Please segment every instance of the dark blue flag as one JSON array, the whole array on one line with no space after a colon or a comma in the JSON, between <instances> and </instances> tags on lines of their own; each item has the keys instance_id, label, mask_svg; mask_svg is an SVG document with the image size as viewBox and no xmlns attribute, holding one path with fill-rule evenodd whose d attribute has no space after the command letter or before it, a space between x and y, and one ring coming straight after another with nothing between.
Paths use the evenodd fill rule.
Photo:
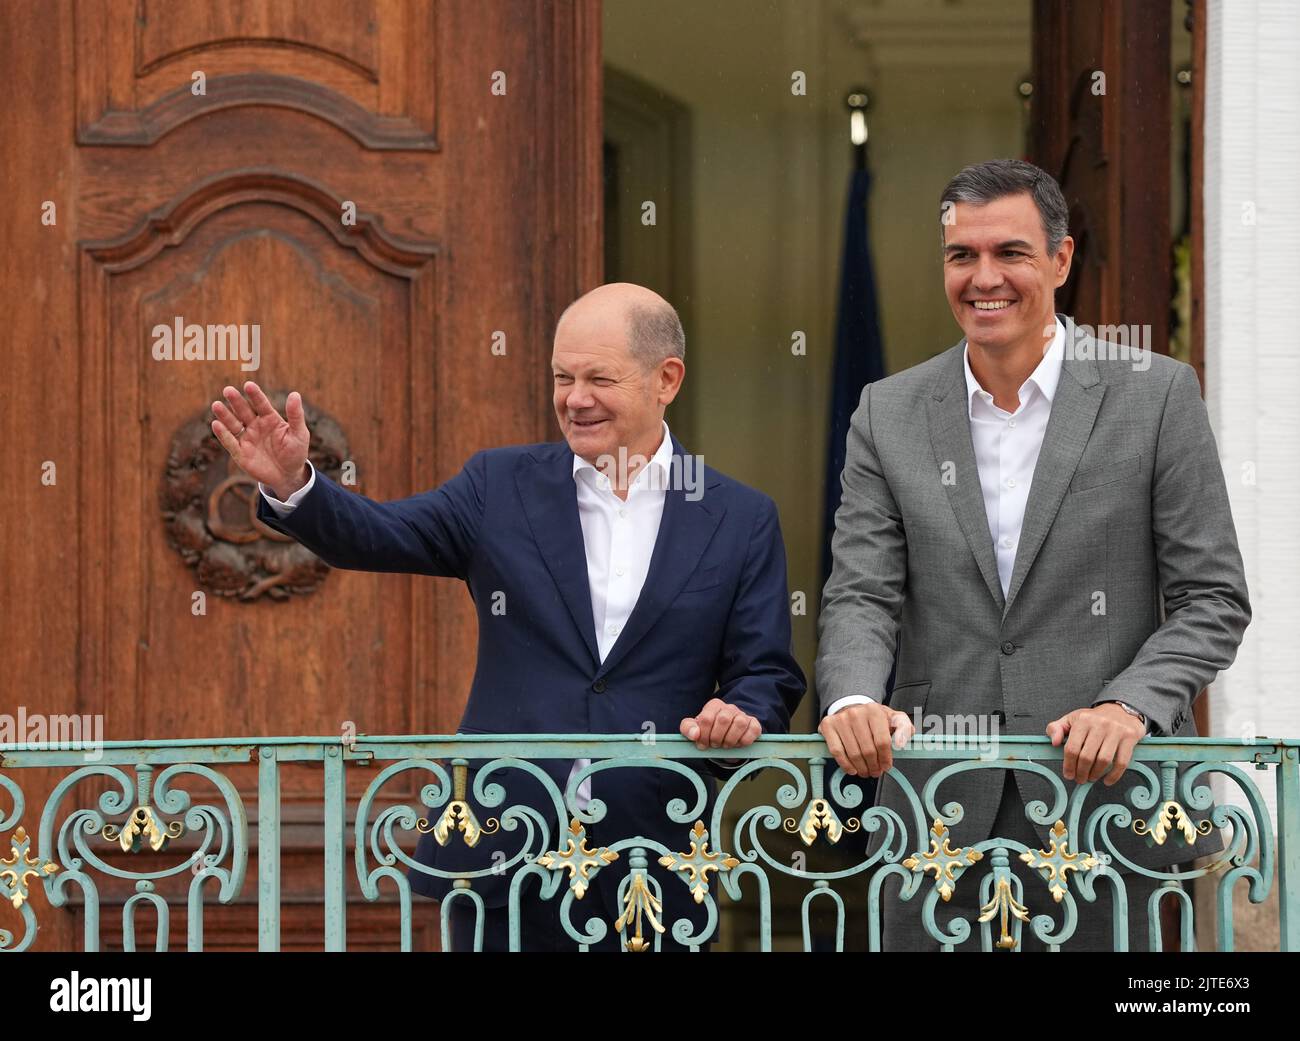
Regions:
<instances>
[{"instance_id":1,"label":"dark blue flag","mask_svg":"<svg viewBox=\"0 0 1300 1041\"><path fill-rule=\"evenodd\" d=\"M831 396L830 425L825 484L824 537L822 558L823 584L830 574L832 565L831 546L835 514L841 499L841 474L845 461L845 446L851 418L866 384L885 377L883 349L879 327L877 297L869 246L868 223L868 200L870 177L864 163L852 173L846 216Z\"/></svg>"},{"instance_id":2,"label":"dark blue flag","mask_svg":"<svg viewBox=\"0 0 1300 1041\"><path fill-rule=\"evenodd\" d=\"M865 146L858 147L856 168L851 175L846 214L832 382L829 439L825 479L824 534L822 555L823 587L832 570L831 540L834 531L835 515L841 501L841 475L845 462L847 437L851 416L857 407L864 386L885 376L883 350L879 327L876 289L869 246L868 221L868 198L871 179L865 164ZM862 790L863 802L854 809L842 805L829 790L826 796L843 822L859 815L875 801L877 781L862 776L849 782ZM865 857L867 832L862 828L844 834L835 851L844 867ZM834 939L823 922L814 927L813 946L815 950L833 949ZM878 699L887 698L893 687L894 675L892 668L884 691L860 691Z\"/></svg>"}]
</instances>

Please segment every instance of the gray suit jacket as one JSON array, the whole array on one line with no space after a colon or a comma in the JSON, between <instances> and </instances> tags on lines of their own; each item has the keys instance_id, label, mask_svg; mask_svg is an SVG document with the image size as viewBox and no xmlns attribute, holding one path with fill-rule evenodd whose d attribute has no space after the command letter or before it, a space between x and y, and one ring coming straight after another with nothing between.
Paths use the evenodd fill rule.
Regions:
<instances>
[{"instance_id":1,"label":"gray suit jacket","mask_svg":"<svg viewBox=\"0 0 1300 1041\"><path fill-rule=\"evenodd\" d=\"M1233 661L1251 612L1222 470L1195 372L1187 365L1153 353L1142 372L1113 345L1088 339L1073 348L1068 334L1066 356L1029 495L1008 594L1002 593L972 445L963 361L964 341L925 363L866 387L851 423L829 577L820 616L816 684L823 712L842 695L866 694L882 700L901 626L901 642L892 707L911 714L1001 714L1003 734L1042 735L1048 722L1080 707L1121 699L1146 714L1154 735L1196 736L1190 705L1196 694ZM940 803L957 797L966 813L953 830L953 846L988 839L1003 786L1002 770L969 771L943 784ZM1145 866L1164 866L1223 849L1216 832L1198 841L1193 852L1176 835L1153 849L1130 832L1116 847ZM1132 770L1115 786L1094 785L1081 820L1098 804L1119 801L1137 778ZM895 762L918 791L942 761ZM885 776L877 800L913 820L899 786ZM1016 770L1020 795L1027 801L1047 796L1047 782Z\"/></svg>"}]
</instances>

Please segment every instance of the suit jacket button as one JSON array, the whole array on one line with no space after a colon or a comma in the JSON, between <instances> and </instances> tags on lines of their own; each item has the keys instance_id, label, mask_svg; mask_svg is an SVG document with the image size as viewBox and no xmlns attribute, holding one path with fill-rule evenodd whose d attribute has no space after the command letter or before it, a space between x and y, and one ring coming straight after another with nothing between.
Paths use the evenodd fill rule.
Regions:
<instances>
[{"instance_id":1,"label":"suit jacket button","mask_svg":"<svg viewBox=\"0 0 1300 1041\"><path fill-rule=\"evenodd\" d=\"M594 682L592 686L593 691L597 693L603 693L606 689L606 683L602 678Z\"/></svg>"},{"instance_id":2,"label":"suit jacket button","mask_svg":"<svg viewBox=\"0 0 1300 1041\"><path fill-rule=\"evenodd\" d=\"M1015 649L1015 645L1010 641L1006 641L1001 644L1001 650L1003 654L1010 655L1014 653Z\"/></svg>"}]
</instances>

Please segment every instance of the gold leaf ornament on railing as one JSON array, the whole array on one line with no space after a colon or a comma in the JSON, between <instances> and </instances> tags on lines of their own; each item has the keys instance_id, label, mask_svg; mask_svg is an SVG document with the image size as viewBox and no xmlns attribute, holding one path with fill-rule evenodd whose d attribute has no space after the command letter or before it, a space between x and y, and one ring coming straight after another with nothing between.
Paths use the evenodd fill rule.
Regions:
<instances>
[{"instance_id":1,"label":"gold leaf ornament on railing","mask_svg":"<svg viewBox=\"0 0 1300 1041\"><path fill-rule=\"evenodd\" d=\"M718 851L708 852L708 833L701 821L697 820L691 832L691 850L686 853L664 855L658 860L660 865L683 876L697 904L702 903L708 889L708 872L713 871L729 871L741 862L736 858Z\"/></svg>"},{"instance_id":2,"label":"gold leaf ornament on railing","mask_svg":"<svg viewBox=\"0 0 1300 1041\"><path fill-rule=\"evenodd\" d=\"M624 943L629 952L645 952L651 950L651 941L643 934L643 918L656 933L663 935L666 930L660 919L662 912L662 904L651 889L648 878L646 858L642 849L638 847L632 851L631 860L632 870L627 882L623 898L624 910L614 924L615 931L624 936ZM626 934L629 927L633 927L633 934L630 938Z\"/></svg>"},{"instance_id":3,"label":"gold leaf ornament on railing","mask_svg":"<svg viewBox=\"0 0 1300 1041\"><path fill-rule=\"evenodd\" d=\"M1017 941L1011 934L1009 929L1011 917L1027 924L1029 917L1026 907L1013 896L1010 876L998 877L995 884L993 897L989 902L981 907L981 913L978 919L981 923L990 921L995 916L999 916L1000 936L994 945L1000 949L1011 950L1017 946Z\"/></svg>"},{"instance_id":4,"label":"gold leaf ornament on railing","mask_svg":"<svg viewBox=\"0 0 1300 1041\"><path fill-rule=\"evenodd\" d=\"M568 870L570 874L570 886L577 899L582 899L590 884L592 871L617 859L618 853L603 847L594 850L587 847L585 830L575 817L571 822L565 849L549 851L538 857L537 863L552 870Z\"/></svg>"},{"instance_id":5,"label":"gold leaf ornament on railing","mask_svg":"<svg viewBox=\"0 0 1300 1041\"><path fill-rule=\"evenodd\" d=\"M819 832L824 832L829 842L833 844L838 843L843 834L856 832L860 827L860 821L855 817L850 817L847 822L842 822L828 801L822 798L815 798L810 801L798 823L792 818L786 818L783 824L785 832L798 834L805 845L811 846L815 841Z\"/></svg>"},{"instance_id":6,"label":"gold leaf ornament on railing","mask_svg":"<svg viewBox=\"0 0 1300 1041\"><path fill-rule=\"evenodd\" d=\"M149 805L141 804L133 810L125 826L120 829L112 823L104 825L101 834L108 841L118 841L124 852L138 853L146 843L152 851L159 852L165 849L169 841L180 836L185 829L181 821L164 822L161 826Z\"/></svg>"},{"instance_id":7,"label":"gold leaf ornament on railing","mask_svg":"<svg viewBox=\"0 0 1300 1041\"><path fill-rule=\"evenodd\" d=\"M494 834L500 825L496 818L489 818L484 826L480 823L466 800L467 788L468 764L461 761L453 763L453 797L435 824L431 828L427 818L421 818L417 821L416 830L427 835L431 830L439 846L446 846L453 832L459 832L470 849L476 846L484 834Z\"/></svg>"},{"instance_id":8,"label":"gold leaf ornament on railing","mask_svg":"<svg viewBox=\"0 0 1300 1041\"><path fill-rule=\"evenodd\" d=\"M982 859L982 854L973 848L952 849L949 843L947 827L936 817L931 830L931 846L928 852L917 852L901 863L911 871L933 872L941 897L945 902L949 900L955 888L955 881L964 869Z\"/></svg>"},{"instance_id":9,"label":"gold leaf ornament on railing","mask_svg":"<svg viewBox=\"0 0 1300 1041\"><path fill-rule=\"evenodd\" d=\"M20 909L29 896L28 880L34 878L38 880L44 875L52 875L59 870L58 865L50 861L43 862L30 853L30 839L21 825L16 829L11 838L11 856L0 860L0 884L3 888L3 895L9 899L14 909Z\"/></svg>"},{"instance_id":10,"label":"gold leaf ornament on railing","mask_svg":"<svg viewBox=\"0 0 1300 1041\"><path fill-rule=\"evenodd\" d=\"M1051 850L1026 851L1020 854L1021 861L1042 873L1056 902L1061 903L1068 886L1067 871L1091 870L1099 864L1098 859L1091 854L1079 852L1069 852L1069 833L1062 820L1057 820L1051 831Z\"/></svg>"},{"instance_id":11,"label":"gold leaf ornament on railing","mask_svg":"<svg viewBox=\"0 0 1300 1041\"><path fill-rule=\"evenodd\" d=\"M1198 836L1208 835L1214 827L1209 820L1203 820L1198 823L1193 822L1181 804L1175 800L1170 799L1163 802L1151 820L1136 819L1133 824L1133 830L1137 835L1147 837L1148 842L1154 841L1155 845L1162 845L1172 830L1180 834L1187 845L1193 845Z\"/></svg>"}]
</instances>

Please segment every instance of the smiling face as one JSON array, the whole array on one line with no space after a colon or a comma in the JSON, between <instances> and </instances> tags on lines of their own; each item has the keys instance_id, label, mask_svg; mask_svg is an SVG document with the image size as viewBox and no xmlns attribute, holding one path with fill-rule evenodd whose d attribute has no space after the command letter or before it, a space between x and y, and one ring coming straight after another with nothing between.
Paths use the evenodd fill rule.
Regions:
<instances>
[{"instance_id":1,"label":"smiling face","mask_svg":"<svg viewBox=\"0 0 1300 1041\"><path fill-rule=\"evenodd\" d=\"M619 447L625 447L629 456L639 454L648 460L661 442L663 411L676 395L684 373L684 363L673 356L647 368L629 350L628 307L640 301L629 290L620 292L607 285L583 298L566 313L556 330L552 360L554 406L560 428L573 453L595 464L602 454L617 458Z\"/></svg>"},{"instance_id":2,"label":"smiling face","mask_svg":"<svg viewBox=\"0 0 1300 1041\"><path fill-rule=\"evenodd\" d=\"M1054 323L1054 291L1068 278L1074 243L1067 235L1054 255L1048 254L1045 227L1031 195L1026 192L998 198L984 205L955 202L952 222L944 227L944 289L953 313L971 345L999 351L1032 344L1039 348Z\"/></svg>"}]
</instances>

